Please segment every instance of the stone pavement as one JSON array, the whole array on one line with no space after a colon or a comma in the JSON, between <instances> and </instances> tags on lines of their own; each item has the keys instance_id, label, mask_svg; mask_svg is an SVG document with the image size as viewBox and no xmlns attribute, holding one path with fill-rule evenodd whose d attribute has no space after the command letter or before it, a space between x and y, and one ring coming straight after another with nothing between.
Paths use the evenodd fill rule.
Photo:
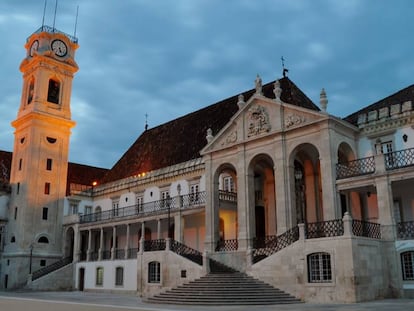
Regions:
<instances>
[{"instance_id":1,"label":"stone pavement","mask_svg":"<svg viewBox=\"0 0 414 311\"><path fill-rule=\"evenodd\" d=\"M14 311L15 310L23 311L28 310L34 311L39 310L55 310L64 311L68 310L72 311L83 310L98 310L102 311L107 310L130 310L153 311L246 311L254 310L267 311L335 311L362 311L373 310L377 311L414 310L414 299L384 300L353 304L311 304L307 303L288 305L252 306L196 306L162 305L143 303L139 297L132 295L126 295L102 293L81 292L0 292L0 310Z\"/></svg>"}]
</instances>

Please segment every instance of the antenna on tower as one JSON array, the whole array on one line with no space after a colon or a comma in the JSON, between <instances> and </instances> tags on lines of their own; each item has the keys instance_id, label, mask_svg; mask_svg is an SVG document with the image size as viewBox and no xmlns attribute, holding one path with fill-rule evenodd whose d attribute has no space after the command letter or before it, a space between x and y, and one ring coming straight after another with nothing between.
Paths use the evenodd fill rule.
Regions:
<instances>
[{"instance_id":1,"label":"antenna on tower","mask_svg":"<svg viewBox=\"0 0 414 311\"><path fill-rule=\"evenodd\" d=\"M55 0L55 9L54 13L53 28L53 32L55 29L55 25L57 10L58 0Z\"/></svg>"},{"instance_id":2,"label":"antenna on tower","mask_svg":"<svg viewBox=\"0 0 414 311\"><path fill-rule=\"evenodd\" d=\"M74 36L76 39L77 24L78 20L79 6L80 5L77 5L77 9L75 23L74 32Z\"/></svg>"},{"instance_id":3,"label":"antenna on tower","mask_svg":"<svg viewBox=\"0 0 414 311\"><path fill-rule=\"evenodd\" d=\"M43 31L45 17L47 2L47 0L45 0L43 13L42 22L42 29Z\"/></svg>"},{"instance_id":4,"label":"antenna on tower","mask_svg":"<svg viewBox=\"0 0 414 311\"><path fill-rule=\"evenodd\" d=\"M286 77L289 70L286 68L285 69L285 64L284 62L285 60L283 56L281 57L282 65L283 73L283 77Z\"/></svg>"}]
</instances>

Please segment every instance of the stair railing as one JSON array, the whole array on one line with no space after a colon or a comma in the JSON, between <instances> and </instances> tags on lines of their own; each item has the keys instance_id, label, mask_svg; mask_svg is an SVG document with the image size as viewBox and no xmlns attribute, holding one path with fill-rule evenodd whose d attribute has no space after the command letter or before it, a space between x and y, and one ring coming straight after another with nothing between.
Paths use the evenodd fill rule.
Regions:
<instances>
[{"instance_id":1,"label":"stair railing","mask_svg":"<svg viewBox=\"0 0 414 311\"><path fill-rule=\"evenodd\" d=\"M268 236L264 238L254 238L253 242L252 263L254 264L267 257L292 244L298 240L299 240L299 229L297 225L284 233L278 236Z\"/></svg>"},{"instance_id":2,"label":"stair railing","mask_svg":"<svg viewBox=\"0 0 414 311\"><path fill-rule=\"evenodd\" d=\"M170 250L175 253L196 263L200 265L203 265L203 257L202 253L179 242L175 240L171 240L170 246Z\"/></svg>"},{"instance_id":3,"label":"stair railing","mask_svg":"<svg viewBox=\"0 0 414 311\"><path fill-rule=\"evenodd\" d=\"M33 272L32 275L32 281L33 281L43 276L59 269L71 263L72 262L72 258L70 257L66 257L52 264Z\"/></svg>"}]
</instances>

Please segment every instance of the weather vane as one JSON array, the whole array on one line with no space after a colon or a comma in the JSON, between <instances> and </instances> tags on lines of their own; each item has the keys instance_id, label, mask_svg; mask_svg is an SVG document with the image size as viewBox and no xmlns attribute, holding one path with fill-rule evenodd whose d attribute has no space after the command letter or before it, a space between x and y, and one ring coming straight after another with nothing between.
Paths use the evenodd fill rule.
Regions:
<instances>
[{"instance_id":1,"label":"weather vane","mask_svg":"<svg viewBox=\"0 0 414 311\"><path fill-rule=\"evenodd\" d=\"M145 130L149 129L148 128L148 115L146 112L145 117Z\"/></svg>"},{"instance_id":2,"label":"weather vane","mask_svg":"<svg viewBox=\"0 0 414 311\"><path fill-rule=\"evenodd\" d=\"M283 56L281 57L282 65L283 73L283 77L286 77L288 72L288 70L289 69L285 68L285 62L284 64L285 60Z\"/></svg>"}]
</instances>

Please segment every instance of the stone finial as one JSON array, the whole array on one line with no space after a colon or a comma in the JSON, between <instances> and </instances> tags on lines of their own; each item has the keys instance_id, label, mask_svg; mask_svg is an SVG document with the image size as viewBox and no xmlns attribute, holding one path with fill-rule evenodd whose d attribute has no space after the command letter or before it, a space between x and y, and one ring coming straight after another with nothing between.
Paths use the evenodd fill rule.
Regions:
<instances>
[{"instance_id":1,"label":"stone finial","mask_svg":"<svg viewBox=\"0 0 414 311\"><path fill-rule=\"evenodd\" d=\"M213 140L214 136L212 134L212 130L213 129L209 128L208 127L207 134L206 138L208 143L209 143Z\"/></svg>"},{"instance_id":2,"label":"stone finial","mask_svg":"<svg viewBox=\"0 0 414 311\"><path fill-rule=\"evenodd\" d=\"M325 89L323 87L320 94L320 105L321 107L323 112L326 112L327 111L327 107L328 101Z\"/></svg>"},{"instance_id":3,"label":"stone finial","mask_svg":"<svg viewBox=\"0 0 414 311\"><path fill-rule=\"evenodd\" d=\"M275 96L275 100L278 101L280 101L280 97L282 92L282 89L281 89L279 80L276 80L274 84L274 87L273 92Z\"/></svg>"},{"instance_id":4,"label":"stone finial","mask_svg":"<svg viewBox=\"0 0 414 311\"><path fill-rule=\"evenodd\" d=\"M263 94L262 89L262 80L258 74L257 75L257 76L255 80L255 84L256 94L260 94L261 95Z\"/></svg>"},{"instance_id":5,"label":"stone finial","mask_svg":"<svg viewBox=\"0 0 414 311\"><path fill-rule=\"evenodd\" d=\"M237 104L240 110L243 106L244 108L245 103L244 96L245 95L241 94L238 96L238 100Z\"/></svg>"}]
</instances>

